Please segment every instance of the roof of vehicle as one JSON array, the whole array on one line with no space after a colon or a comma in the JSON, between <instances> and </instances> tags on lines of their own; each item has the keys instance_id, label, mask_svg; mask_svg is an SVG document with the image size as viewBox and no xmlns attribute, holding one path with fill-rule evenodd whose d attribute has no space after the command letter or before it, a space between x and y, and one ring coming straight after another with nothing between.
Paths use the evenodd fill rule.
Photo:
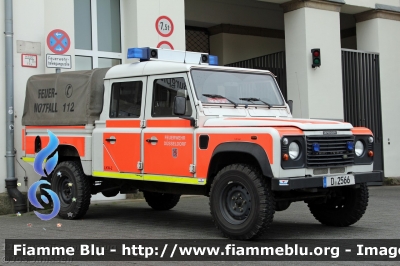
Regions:
<instances>
[{"instance_id":1,"label":"roof of vehicle","mask_svg":"<svg viewBox=\"0 0 400 266\"><path fill-rule=\"evenodd\" d=\"M184 72L188 72L192 68L197 68L219 70L235 70L247 72L256 72L260 73L271 74L271 72L266 70L260 70L240 68L226 67L221 66L201 65L190 64L173 62L163 61L150 61L140 62L138 61L133 63L127 64L118 65L111 68L106 74L105 79L113 79L130 77L139 76L143 76L164 74Z\"/></svg>"}]
</instances>

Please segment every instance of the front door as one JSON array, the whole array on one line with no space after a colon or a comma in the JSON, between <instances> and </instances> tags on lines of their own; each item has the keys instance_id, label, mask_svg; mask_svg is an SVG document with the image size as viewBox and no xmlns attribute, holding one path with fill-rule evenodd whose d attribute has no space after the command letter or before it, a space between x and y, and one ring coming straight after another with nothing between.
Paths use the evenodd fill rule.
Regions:
<instances>
[{"instance_id":1,"label":"front door","mask_svg":"<svg viewBox=\"0 0 400 266\"><path fill-rule=\"evenodd\" d=\"M146 123L146 127L143 131L142 141L144 149L144 166L145 180L158 181L174 182L174 177L193 177L190 167L193 162L193 153L194 139L193 141L194 128L190 125L190 121L180 118L174 114L174 100L175 96L185 96L187 100L186 103L186 112L185 116L191 117L195 117L194 107L192 104L190 92L187 88L189 85L186 72L177 74L163 75L149 77L148 82L148 90L146 101L146 112L145 117Z\"/></svg>"},{"instance_id":2,"label":"front door","mask_svg":"<svg viewBox=\"0 0 400 266\"><path fill-rule=\"evenodd\" d=\"M103 133L103 161L104 171L108 172L131 173L140 173L141 149L141 122L144 116L144 109L143 105L145 97L144 89L146 85L146 77L132 78L131 79L113 81L111 88L111 98L109 114L109 119L106 120L106 127Z\"/></svg>"}]
</instances>

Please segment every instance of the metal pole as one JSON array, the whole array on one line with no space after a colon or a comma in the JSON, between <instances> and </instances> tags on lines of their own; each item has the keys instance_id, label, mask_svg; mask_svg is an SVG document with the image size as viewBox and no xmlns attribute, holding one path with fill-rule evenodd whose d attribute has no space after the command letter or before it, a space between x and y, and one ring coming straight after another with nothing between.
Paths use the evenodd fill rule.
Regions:
<instances>
[{"instance_id":1,"label":"metal pole","mask_svg":"<svg viewBox=\"0 0 400 266\"><path fill-rule=\"evenodd\" d=\"M7 169L7 175L6 180L11 180L15 179L14 164L14 127L13 102L14 98L13 91L14 86L13 77L13 37L12 4L13 6L12 0L5 0L5 46L6 52L5 56L6 60L6 112L6 147Z\"/></svg>"},{"instance_id":2,"label":"metal pole","mask_svg":"<svg viewBox=\"0 0 400 266\"><path fill-rule=\"evenodd\" d=\"M14 208L16 212L22 212L26 211L26 204L21 193L17 188L17 179L15 176L15 164L14 160L15 156L14 147L14 89L13 56L13 0L5 0L5 49L6 81L6 156L5 154L6 160L7 175L5 181L7 190L10 196L14 201Z\"/></svg>"}]
</instances>

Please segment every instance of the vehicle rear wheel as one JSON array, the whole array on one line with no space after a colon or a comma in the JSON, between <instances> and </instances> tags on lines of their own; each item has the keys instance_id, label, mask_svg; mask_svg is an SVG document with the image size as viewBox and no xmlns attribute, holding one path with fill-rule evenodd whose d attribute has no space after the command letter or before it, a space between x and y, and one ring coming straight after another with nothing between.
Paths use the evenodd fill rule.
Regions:
<instances>
[{"instance_id":1,"label":"vehicle rear wheel","mask_svg":"<svg viewBox=\"0 0 400 266\"><path fill-rule=\"evenodd\" d=\"M214 223L224 236L233 239L240 239L245 240L254 238L260 236L266 231L268 226L272 223L275 210L275 203L273 194L270 187L270 181L266 178L253 166L241 164L234 164L225 167L217 174L212 184L210 192L210 208Z\"/></svg>"},{"instance_id":2,"label":"vehicle rear wheel","mask_svg":"<svg viewBox=\"0 0 400 266\"><path fill-rule=\"evenodd\" d=\"M309 208L316 220L325 225L343 227L351 225L357 222L364 214L368 205L368 200L369 196L367 184L363 183L360 187L356 189L350 188L342 188L337 191L337 195L329 199L324 203L320 204L311 202L307 204Z\"/></svg>"},{"instance_id":3,"label":"vehicle rear wheel","mask_svg":"<svg viewBox=\"0 0 400 266\"><path fill-rule=\"evenodd\" d=\"M91 187L89 178L84 173L78 162L70 161L66 161L59 163L53 172L51 184L52 190L58 195L60 202L60 209L59 216L64 219L77 219L84 216L89 208L91 196Z\"/></svg>"},{"instance_id":4,"label":"vehicle rear wheel","mask_svg":"<svg viewBox=\"0 0 400 266\"><path fill-rule=\"evenodd\" d=\"M161 210L161 211L165 210L169 210L176 206L180 199L181 194L173 194L161 193L145 191L143 193L145 199L149 206L153 208L155 210Z\"/></svg>"}]
</instances>

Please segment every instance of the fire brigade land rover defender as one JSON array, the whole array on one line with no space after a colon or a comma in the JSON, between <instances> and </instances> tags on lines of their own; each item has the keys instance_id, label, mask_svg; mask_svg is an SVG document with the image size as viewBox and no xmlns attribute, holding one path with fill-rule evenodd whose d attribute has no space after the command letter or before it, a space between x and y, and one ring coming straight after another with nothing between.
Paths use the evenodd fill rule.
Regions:
<instances>
[{"instance_id":1,"label":"fire brigade land rover defender","mask_svg":"<svg viewBox=\"0 0 400 266\"><path fill-rule=\"evenodd\" d=\"M147 48L130 48L127 58L136 58L133 63L115 66L109 69L99 69L32 76L28 81L22 122L24 161L33 164L36 154L48 145L50 130L58 139L58 163L48 180L61 201L59 216L65 219L80 219L88 210L92 194L101 193L106 197L141 191L149 206L160 211L170 210L177 204L182 194L208 196L212 220L224 236L233 239L250 239L262 235L271 223L275 212L286 210L292 202L305 201L311 213L320 223L331 226L348 226L357 222L365 213L368 203L368 182L382 182L382 173L373 171L374 137L370 129L357 127L343 122L292 118L289 106L284 100L273 74L269 71L216 66L218 58L207 54Z\"/></svg>"}]
</instances>

